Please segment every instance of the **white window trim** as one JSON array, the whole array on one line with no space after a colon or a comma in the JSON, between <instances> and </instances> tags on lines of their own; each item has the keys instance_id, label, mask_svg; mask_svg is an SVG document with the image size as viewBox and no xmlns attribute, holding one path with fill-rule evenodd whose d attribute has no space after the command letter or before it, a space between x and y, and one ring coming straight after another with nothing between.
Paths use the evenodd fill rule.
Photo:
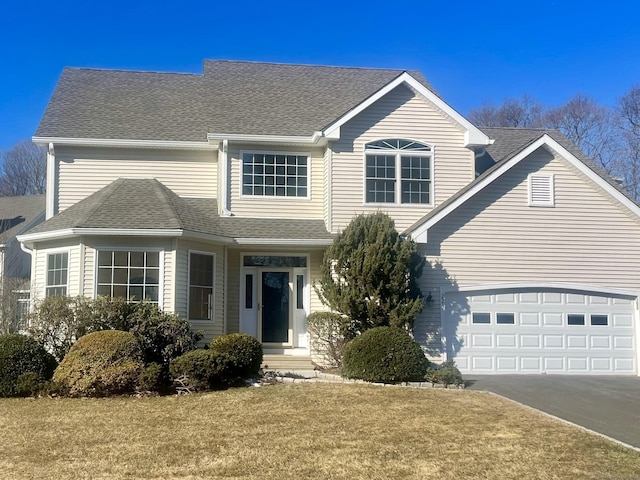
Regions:
<instances>
[{"instance_id":1,"label":"white window trim","mask_svg":"<svg viewBox=\"0 0 640 480\"><path fill-rule=\"evenodd\" d=\"M312 155L308 152L279 151L265 150L241 150L239 154L239 170L238 179L239 197L249 199L264 199L289 202L299 200L307 201L311 199L312 177ZM243 165L244 167L243 158L245 154L282 155L288 155L305 156L307 159L307 196L291 196L249 195L243 193Z\"/></svg>"},{"instance_id":2,"label":"white window trim","mask_svg":"<svg viewBox=\"0 0 640 480\"><path fill-rule=\"evenodd\" d=\"M65 286L66 291L65 295L69 296L70 292L70 268L69 268L71 261L71 248L64 248L60 249L46 250L45 253L45 270L44 287L45 297L47 297L47 290L50 286L48 284L48 264L49 256L62 253L67 253L67 281L66 285L56 285L51 287L60 287Z\"/></svg>"},{"instance_id":3,"label":"white window trim","mask_svg":"<svg viewBox=\"0 0 640 480\"><path fill-rule=\"evenodd\" d=\"M555 207L555 180L553 174L532 173L528 175L528 192L529 206L538 207ZM548 188L547 199L538 199L534 198L533 183L543 181L548 183L543 187Z\"/></svg>"},{"instance_id":4,"label":"white window trim","mask_svg":"<svg viewBox=\"0 0 640 480\"><path fill-rule=\"evenodd\" d=\"M210 322L215 324L216 316L215 318L216 311L215 307L216 301L216 292L217 262L216 253L208 251L189 249L187 252L187 276L186 309L186 317L189 322ZM189 307L190 305L190 291L191 283L190 279L191 265L191 253L212 256L213 258L213 272L212 293L211 302L209 309L211 317L210 319L191 319Z\"/></svg>"},{"instance_id":5,"label":"white window trim","mask_svg":"<svg viewBox=\"0 0 640 480\"><path fill-rule=\"evenodd\" d=\"M139 252L159 252L159 274L158 297L158 308L164 312L164 290L165 278L164 273L165 253L165 249L161 247L148 247L140 246L132 247L120 246L116 247L105 245L107 246L96 246L94 249L94 269L93 292L93 299L97 298L98 280L98 256L100 251L116 251Z\"/></svg>"},{"instance_id":6,"label":"white window trim","mask_svg":"<svg viewBox=\"0 0 640 480\"><path fill-rule=\"evenodd\" d=\"M431 152L393 149L368 149L364 148L363 161L363 204L368 206L381 207L396 206L410 208L416 208L433 207L435 195L434 190L434 168L435 146L432 144L418 140L402 137L402 139L415 142L430 147ZM395 176L395 202L367 202L367 173L366 169L367 161L367 155L396 155ZM401 156L429 157L430 163L429 167L430 173L429 203L401 203L402 190L401 165ZM392 138L389 137L367 141L367 144Z\"/></svg>"}]
</instances>

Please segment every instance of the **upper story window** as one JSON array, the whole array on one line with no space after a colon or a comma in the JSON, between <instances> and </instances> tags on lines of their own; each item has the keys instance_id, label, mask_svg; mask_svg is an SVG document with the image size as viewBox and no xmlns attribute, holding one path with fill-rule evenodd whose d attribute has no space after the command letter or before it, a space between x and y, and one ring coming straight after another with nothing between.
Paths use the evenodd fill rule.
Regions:
<instances>
[{"instance_id":1,"label":"upper story window","mask_svg":"<svg viewBox=\"0 0 640 480\"><path fill-rule=\"evenodd\" d=\"M308 197L308 159L307 155L287 154L243 153L242 158L242 195L281 197Z\"/></svg>"},{"instance_id":2,"label":"upper story window","mask_svg":"<svg viewBox=\"0 0 640 480\"><path fill-rule=\"evenodd\" d=\"M386 139L365 144L365 199L366 203L430 204L432 192L432 147L426 144L406 139Z\"/></svg>"}]
</instances>

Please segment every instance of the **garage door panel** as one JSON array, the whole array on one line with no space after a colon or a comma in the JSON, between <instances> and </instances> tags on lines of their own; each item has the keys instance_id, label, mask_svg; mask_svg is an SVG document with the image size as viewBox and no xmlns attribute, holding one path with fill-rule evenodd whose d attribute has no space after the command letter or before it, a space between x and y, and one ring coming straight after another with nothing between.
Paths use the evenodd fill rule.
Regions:
<instances>
[{"instance_id":1,"label":"garage door panel","mask_svg":"<svg viewBox=\"0 0 640 480\"><path fill-rule=\"evenodd\" d=\"M541 369L541 357L520 357L520 370L524 372L531 373L539 373Z\"/></svg>"},{"instance_id":2,"label":"garage door panel","mask_svg":"<svg viewBox=\"0 0 640 480\"><path fill-rule=\"evenodd\" d=\"M576 372L584 371L584 372L588 371L588 357L575 357L573 358L567 358L567 365L569 370Z\"/></svg>"},{"instance_id":3,"label":"garage door panel","mask_svg":"<svg viewBox=\"0 0 640 480\"><path fill-rule=\"evenodd\" d=\"M585 335L567 335L567 348L581 348L583 349L587 348L587 339Z\"/></svg>"},{"instance_id":4,"label":"garage door panel","mask_svg":"<svg viewBox=\"0 0 640 480\"><path fill-rule=\"evenodd\" d=\"M517 336L514 334L496 334L496 347L504 347L508 348L510 347L515 348L517 345L517 339L516 341Z\"/></svg>"},{"instance_id":5,"label":"garage door panel","mask_svg":"<svg viewBox=\"0 0 640 480\"><path fill-rule=\"evenodd\" d=\"M526 334L528 335L520 335L520 343L521 347L526 348L530 348L539 349L541 344L541 335L532 335Z\"/></svg>"},{"instance_id":6,"label":"garage door panel","mask_svg":"<svg viewBox=\"0 0 640 480\"><path fill-rule=\"evenodd\" d=\"M632 315L624 314L614 314L612 323L614 327L632 327L633 323L633 319Z\"/></svg>"},{"instance_id":7,"label":"garage door panel","mask_svg":"<svg viewBox=\"0 0 640 480\"><path fill-rule=\"evenodd\" d=\"M523 326L540 326L540 315L537 313L520 313L518 317L519 317L519 324Z\"/></svg>"},{"instance_id":8,"label":"garage door panel","mask_svg":"<svg viewBox=\"0 0 640 480\"><path fill-rule=\"evenodd\" d=\"M561 349L564 348L564 335L543 335L543 346L548 349L559 348Z\"/></svg>"},{"instance_id":9,"label":"garage door panel","mask_svg":"<svg viewBox=\"0 0 640 480\"><path fill-rule=\"evenodd\" d=\"M493 339L491 334L472 334L471 337L471 343L472 347L481 347L479 348L488 347L493 347Z\"/></svg>"},{"instance_id":10,"label":"garage door panel","mask_svg":"<svg viewBox=\"0 0 640 480\"><path fill-rule=\"evenodd\" d=\"M634 346L633 337L629 336L614 336L613 339L614 348L617 350L622 350L624 349L633 350Z\"/></svg>"},{"instance_id":11,"label":"garage door panel","mask_svg":"<svg viewBox=\"0 0 640 480\"><path fill-rule=\"evenodd\" d=\"M611 336L600 336L592 335L590 338L590 344L591 348L596 349L601 349L599 348L607 349L611 349Z\"/></svg>"},{"instance_id":12,"label":"garage door panel","mask_svg":"<svg viewBox=\"0 0 640 480\"><path fill-rule=\"evenodd\" d=\"M635 329L635 302L630 299L613 296L584 294L574 291L497 291L468 295L460 292L446 294L445 310L444 338L458 338L447 346L448 358L454 358L462 373L550 373L633 374L637 372ZM477 323L473 323L474 313Z\"/></svg>"},{"instance_id":13,"label":"garage door panel","mask_svg":"<svg viewBox=\"0 0 640 480\"><path fill-rule=\"evenodd\" d=\"M562 313L543 313L543 323L544 325L555 326L562 326L563 324L563 318Z\"/></svg>"},{"instance_id":14,"label":"garage door panel","mask_svg":"<svg viewBox=\"0 0 640 480\"><path fill-rule=\"evenodd\" d=\"M496 359L497 369L501 371L517 371L517 356L498 356Z\"/></svg>"}]
</instances>

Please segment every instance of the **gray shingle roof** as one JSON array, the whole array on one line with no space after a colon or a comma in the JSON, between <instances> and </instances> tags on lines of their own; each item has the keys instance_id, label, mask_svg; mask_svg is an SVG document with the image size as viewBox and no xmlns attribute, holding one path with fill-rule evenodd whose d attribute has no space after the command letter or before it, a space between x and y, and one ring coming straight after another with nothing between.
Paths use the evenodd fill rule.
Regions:
<instances>
[{"instance_id":1,"label":"gray shingle roof","mask_svg":"<svg viewBox=\"0 0 640 480\"><path fill-rule=\"evenodd\" d=\"M409 234L425 222L439 213L480 183L503 163L515 156L544 135L548 135L556 141L590 169L600 176L617 190L637 205L639 205L620 184L604 171L587 156L572 142L558 130L548 129L506 128L491 128L483 127L482 131L496 141L485 149L493 160L495 164L481 175L413 224L404 233Z\"/></svg>"},{"instance_id":2,"label":"gray shingle roof","mask_svg":"<svg viewBox=\"0 0 640 480\"><path fill-rule=\"evenodd\" d=\"M289 239L331 240L332 236L326 229L323 220L275 219L220 217L217 213L218 209L216 200L208 198L182 198L155 179L129 179L121 178L112 183L32 229L27 233L32 234L79 228L110 229L143 229L156 230L175 229L190 233L198 233L230 238Z\"/></svg>"},{"instance_id":3,"label":"gray shingle roof","mask_svg":"<svg viewBox=\"0 0 640 480\"><path fill-rule=\"evenodd\" d=\"M45 205L45 195L32 195L29 196L0 197L0 244L5 244L12 238L20 233L43 213L44 215Z\"/></svg>"},{"instance_id":4,"label":"gray shingle roof","mask_svg":"<svg viewBox=\"0 0 640 480\"><path fill-rule=\"evenodd\" d=\"M66 68L63 72L35 135L41 137L192 141L206 141L206 133L309 136L331 123L401 74L403 70L335 67L228 61L204 61L204 74L188 74ZM412 75L429 89L434 90L420 72L410 71Z\"/></svg>"}]
</instances>

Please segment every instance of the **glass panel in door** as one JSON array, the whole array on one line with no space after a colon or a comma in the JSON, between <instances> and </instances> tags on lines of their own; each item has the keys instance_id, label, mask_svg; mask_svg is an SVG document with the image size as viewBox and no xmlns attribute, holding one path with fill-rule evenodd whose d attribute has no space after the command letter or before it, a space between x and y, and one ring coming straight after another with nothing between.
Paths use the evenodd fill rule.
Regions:
<instances>
[{"instance_id":1,"label":"glass panel in door","mask_svg":"<svg viewBox=\"0 0 640 480\"><path fill-rule=\"evenodd\" d=\"M289 272L278 272L266 271L261 274L262 288L262 343L287 343L289 340L288 336L289 332L289 314L290 310L289 305L290 300L289 287Z\"/></svg>"}]
</instances>

